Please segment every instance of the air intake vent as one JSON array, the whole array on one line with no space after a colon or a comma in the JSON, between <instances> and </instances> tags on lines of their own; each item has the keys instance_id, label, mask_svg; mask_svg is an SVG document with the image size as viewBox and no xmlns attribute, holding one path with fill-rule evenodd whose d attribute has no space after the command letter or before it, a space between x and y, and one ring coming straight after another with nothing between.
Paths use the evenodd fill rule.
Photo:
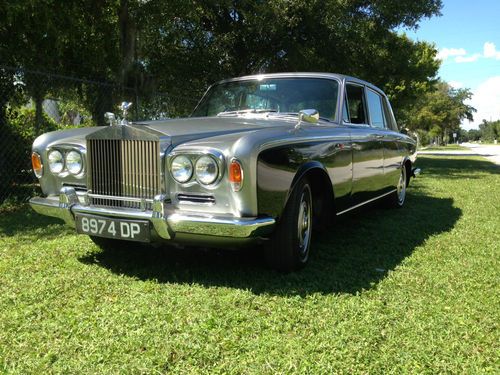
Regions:
<instances>
[{"instance_id":1,"label":"air intake vent","mask_svg":"<svg viewBox=\"0 0 500 375\"><path fill-rule=\"evenodd\" d=\"M90 173L89 181L90 189L89 196L91 205L107 207L121 207L150 209L154 196L160 193L160 165L159 142L150 140L95 139L87 139L87 154Z\"/></svg>"},{"instance_id":2,"label":"air intake vent","mask_svg":"<svg viewBox=\"0 0 500 375\"><path fill-rule=\"evenodd\" d=\"M215 198L212 196L205 195L185 194L178 194L177 197L179 203L201 204L215 204Z\"/></svg>"}]
</instances>

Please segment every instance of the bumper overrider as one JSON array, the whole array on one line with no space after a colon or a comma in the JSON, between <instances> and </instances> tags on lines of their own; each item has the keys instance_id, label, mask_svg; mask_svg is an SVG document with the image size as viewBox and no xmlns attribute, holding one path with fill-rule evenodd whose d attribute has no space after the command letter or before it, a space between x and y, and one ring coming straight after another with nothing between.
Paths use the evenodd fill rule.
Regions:
<instances>
[{"instance_id":1,"label":"bumper overrider","mask_svg":"<svg viewBox=\"0 0 500 375\"><path fill-rule=\"evenodd\" d=\"M30 201L30 205L37 213L62 219L67 224L72 227L76 227L75 215L88 215L119 220L137 220L150 222L151 232L151 241L159 241L188 242L212 244L252 242L256 240L268 237L275 225L275 220L270 217L244 218L229 216L222 216L179 211L169 208L164 195L157 195L153 201L152 210L145 210L121 208L99 207L87 205L81 201L74 188L68 187L62 187L59 196L39 197L33 197Z\"/></svg>"}]
</instances>

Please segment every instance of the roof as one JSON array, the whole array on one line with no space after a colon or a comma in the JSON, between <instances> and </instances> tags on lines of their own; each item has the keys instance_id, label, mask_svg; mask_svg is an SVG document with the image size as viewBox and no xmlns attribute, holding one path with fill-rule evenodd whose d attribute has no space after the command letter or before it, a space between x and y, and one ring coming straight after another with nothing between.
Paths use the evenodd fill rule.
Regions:
<instances>
[{"instance_id":1,"label":"roof","mask_svg":"<svg viewBox=\"0 0 500 375\"><path fill-rule=\"evenodd\" d=\"M336 73L316 72L284 72L282 73L267 73L243 76L222 80L216 83L218 84L237 81L258 80L268 79L275 78L314 78L333 79L337 80L342 83L346 81L357 83L365 85L382 93L383 94L382 90L376 86L366 81L350 76Z\"/></svg>"}]
</instances>

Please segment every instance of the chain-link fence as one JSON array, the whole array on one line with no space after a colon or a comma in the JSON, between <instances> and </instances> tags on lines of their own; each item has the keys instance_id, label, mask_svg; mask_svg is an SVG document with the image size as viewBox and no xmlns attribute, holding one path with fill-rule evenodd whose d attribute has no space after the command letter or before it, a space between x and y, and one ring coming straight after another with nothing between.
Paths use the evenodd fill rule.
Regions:
<instances>
[{"instance_id":1,"label":"chain-link fence","mask_svg":"<svg viewBox=\"0 0 500 375\"><path fill-rule=\"evenodd\" d=\"M30 156L32 143L37 136L49 131L87 126L105 125L104 113L109 112L117 112L118 105L123 101L133 102L133 106L129 113L130 120L167 118L175 114L169 96L158 92L142 94L137 89L120 86L113 83L96 81L5 66L0 65L0 205L7 201L24 202L38 190L37 182L32 173ZM196 100L188 104L194 107Z\"/></svg>"}]
</instances>

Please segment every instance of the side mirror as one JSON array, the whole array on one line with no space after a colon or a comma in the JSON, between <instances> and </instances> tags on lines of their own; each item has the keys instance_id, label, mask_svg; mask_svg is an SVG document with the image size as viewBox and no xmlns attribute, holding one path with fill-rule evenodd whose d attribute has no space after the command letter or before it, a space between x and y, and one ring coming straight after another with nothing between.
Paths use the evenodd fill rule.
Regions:
<instances>
[{"instance_id":1,"label":"side mirror","mask_svg":"<svg viewBox=\"0 0 500 375\"><path fill-rule=\"evenodd\" d=\"M319 112L315 109L305 109L299 111L298 119L298 123L296 124L295 129L299 129L302 122L303 121L308 123L312 123L314 124L318 122L319 118Z\"/></svg>"},{"instance_id":2,"label":"side mirror","mask_svg":"<svg viewBox=\"0 0 500 375\"><path fill-rule=\"evenodd\" d=\"M319 112L315 109L307 109L299 111L299 122L304 121L310 123L317 123L319 119Z\"/></svg>"}]
</instances>

